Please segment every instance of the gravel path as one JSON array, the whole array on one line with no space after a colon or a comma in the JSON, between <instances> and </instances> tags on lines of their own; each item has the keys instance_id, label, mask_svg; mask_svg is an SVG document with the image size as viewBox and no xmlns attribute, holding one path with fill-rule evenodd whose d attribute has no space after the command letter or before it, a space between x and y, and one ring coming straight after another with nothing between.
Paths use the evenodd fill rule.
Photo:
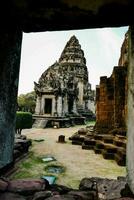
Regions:
<instances>
[{"instance_id":1,"label":"gravel path","mask_svg":"<svg viewBox=\"0 0 134 200\"><path fill-rule=\"evenodd\" d=\"M111 161L103 159L102 155L97 155L91 150L82 150L81 146L77 145L72 145L68 138L79 129L86 126L75 126L77 127L65 128L55 129L51 128L43 129L37 129L23 130L23 134L27 135L27 137L34 140L35 139L44 139L44 141L42 142L34 142L33 144L32 151L34 151L36 155L43 156L47 155L51 155L55 157L58 163L65 167L66 169L65 173L64 174L59 176L57 182L59 184L61 184L72 187L77 188L81 179L85 177L90 177L94 176L101 177L113 178L117 178L117 176L125 176L126 174L126 169L127 168L118 166L115 161ZM58 136L62 134L62 135L65 135L66 143L62 144L57 142L58 140Z\"/></svg>"}]
</instances>

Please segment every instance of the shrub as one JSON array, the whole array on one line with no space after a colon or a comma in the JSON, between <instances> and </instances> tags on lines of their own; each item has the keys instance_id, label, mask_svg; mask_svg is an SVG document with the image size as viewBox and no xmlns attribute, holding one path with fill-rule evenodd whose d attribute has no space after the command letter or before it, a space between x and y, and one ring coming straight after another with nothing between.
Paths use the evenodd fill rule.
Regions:
<instances>
[{"instance_id":1,"label":"shrub","mask_svg":"<svg viewBox=\"0 0 134 200\"><path fill-rule=\"evenodd\" d=\"M21 133L22 129L27 129L32 127L32 114L29 112L17 112L16 115L16 133L22 134Z\"/></svg>"}]
</instances>

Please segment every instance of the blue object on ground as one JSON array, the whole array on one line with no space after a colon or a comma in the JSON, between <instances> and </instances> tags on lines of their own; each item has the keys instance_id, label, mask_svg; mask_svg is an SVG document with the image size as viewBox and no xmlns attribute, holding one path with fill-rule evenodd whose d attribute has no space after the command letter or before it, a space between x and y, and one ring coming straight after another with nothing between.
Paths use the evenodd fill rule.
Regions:
<instances>
[{"instance_id":1,"label":"blue object on ground","mask_svg":"<svg viewBox=\"0 0 134 200\"><path fill-rule=\"evenodd\" d=\"M55 183L56 179L56 177L54 176L49 176L48 175L40 177L43 179L49 180L48 181L50 185Z\"/></svg>"},{"instance_id":2,"label":"blue object on ground","mask_svg":"<svg viewBox=\"0 0 134 200\"><path fill-rule=\"evenodd\" d=\"M47 156L41 159L43 160L41 161L45 162L56 161L56 159L52 156Z\"/></svg>"},{"instance_id":3,"label":"blue object on ground","mask_svg":"<svg viewBox=\"0 0 134 200\"><path fill-rule=\"evenodd\" d=\"M46 169L47 172L52 173L58 173L56 174L60 173L63 173L65 171L63 167L59 166L47 166Z\"/></svg>"}]
</instances>

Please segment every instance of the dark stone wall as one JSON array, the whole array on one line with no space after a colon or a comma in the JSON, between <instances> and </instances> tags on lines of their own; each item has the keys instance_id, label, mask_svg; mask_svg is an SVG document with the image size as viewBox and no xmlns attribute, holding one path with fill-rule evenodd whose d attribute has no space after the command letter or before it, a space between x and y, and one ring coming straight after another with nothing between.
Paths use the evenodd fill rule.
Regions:
<instances>
[{"instance_id":1,"label":"dark stone wall","mask_svg":"<svg viewBox=\"0 0 134 200\"><path fill-rule=\"evenodd\" d=\"M114 126L115 128L126 127L126 120L125 103L127 98L125 89L127 73L127 68L125 67L115 67L113 72L114 76Z\"/></svg>"},{"instance_id":2,"label":"dark stone wall","mask_svg":"<svg viewBox=\"0 0 134 200\"><path fill-rule=\"evenodd\" d=\"M128 56L128 32L127 32L121 48L121 51L119 60L119 64L122 64L122 66L118 66L114 67L112 74L108 79L105 75L104 77L100 77L100 84L98 88L96 90L96 125L95 125L97 133L107 133L111 130L113 129L120 128L126 129L127 118L128 110L127 106L128 86L128 65L129 61Z\"/></svg>"},{"instance_id":3,"label":"dark stone wall","mask_svg":"<svg viewBox=\"0 0 134 200\"><path fill-rule=\"evenodd\" d=\"M129 25L133 23L133 12L132 8L133 8L131 0L84 0L80 1L72 0L68 1L68 0L25 0L6 0L1 2L0 11L0 23L4 29L14 29L15 26L20 27L25 32L50 31L75 29L96 28L101 27L118 26L122 26Z\"/></svg>"},{"instance_id":4,"label":"dark stone wall","mask_svg":"<svg viewBox=\"0 0 134 200\"><path fill-rule=\"evenodd\" d=\"M109 130L113 128L114 120L114 112L113 114L114 106L114 92L113 83L113 79L112 77L108 78L105 76L100 78L100 82L99 91L97 88L96 92L97 96L96 101L96 126L95 124L96 130L100 133L105 133Z\"/></svg>"},{"instance_id":5,"label":"dark stone wall","mask_svg":"<svg viewBox=\"0 0 134 200\"><path fill-rule=\"evenodd\" d=\"M11 162L12 162L13 150L14 141L15 125L16 103L18 87L19 65L20 67L20 57L21 47L22 33L19 29L11 32L1 32L0 35L0 168L1 168Z\"/></svg>"},{"instance_id":6,"label":"dark stone wall","mask_svg":"<svg viewBox=\"0 0 134 200\"><path fill-rule=\"evenodd\" d=\"M107 78L106 76L100 78L100 85L98 89L97 87L96 94L96 123L95 127L98 133L107 133L111 130L115 128L121 128L126 127L126 116L127 112L126 111L127 87L126 88L127 82L127 68L125 67L121 67L117 66L119 67L114 67L113 73L112 73L111 77Z\"/></svg>"}]
</instances>

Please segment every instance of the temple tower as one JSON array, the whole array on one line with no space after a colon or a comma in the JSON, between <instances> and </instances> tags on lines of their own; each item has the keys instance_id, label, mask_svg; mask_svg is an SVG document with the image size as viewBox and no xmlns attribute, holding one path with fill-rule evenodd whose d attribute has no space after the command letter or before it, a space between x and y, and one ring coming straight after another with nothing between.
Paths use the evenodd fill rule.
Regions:
<instances>
[{"instance_id":1,"label":"temple tower","mask_svg":"<svg viewBox=\"0 0 134 200\"><path fill-rule=\"evenodd\" d=\"M58 61L48 68L41 76L38 83L35 83L35 89L37 96L37 100L36 105L35 114L44 116L48 117L52 116L53 117L63 117L69 114L73 114L78 115L83 112L83 113L89 111L91 103L95 104L94 103L93 93L91 89L91 84L88 83L88 72L86 64L86 60L84 56L84 53L78 40L75 36L72 36L65 46L65 47Z\"/></svg>"}]
</instances>

